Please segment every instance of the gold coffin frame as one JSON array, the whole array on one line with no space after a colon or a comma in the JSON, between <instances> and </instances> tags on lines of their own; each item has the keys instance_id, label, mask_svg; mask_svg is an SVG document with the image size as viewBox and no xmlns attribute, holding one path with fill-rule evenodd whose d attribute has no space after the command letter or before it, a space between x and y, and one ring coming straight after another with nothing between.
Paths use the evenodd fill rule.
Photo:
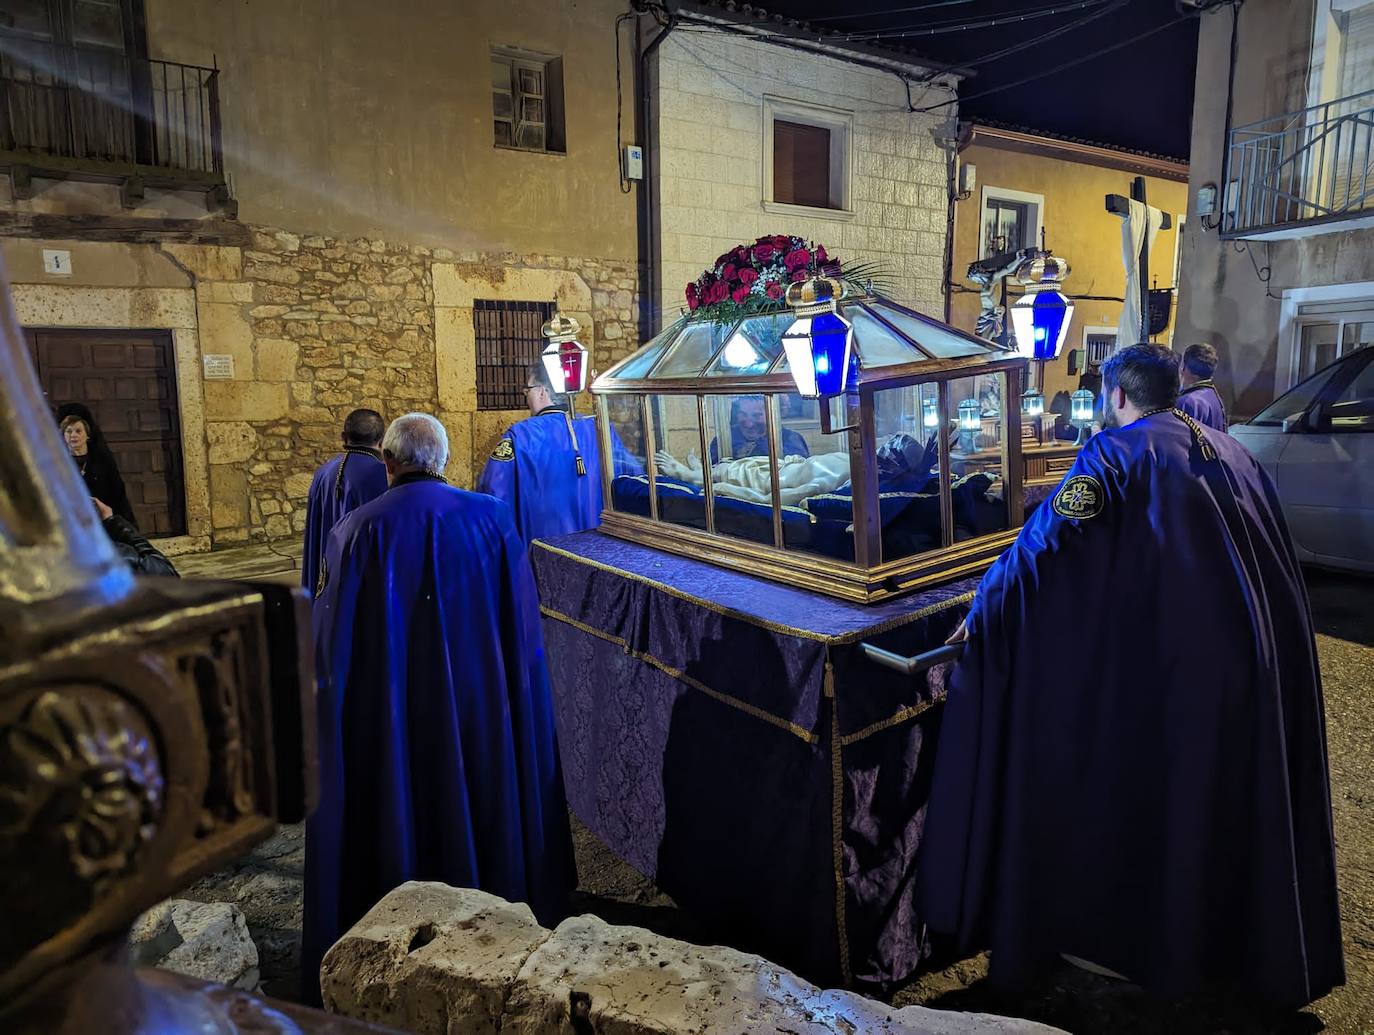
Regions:
<instances>
[{"instance_id":1,"label":"gold coffin frame","mask_svg":"<svg viewBox=\"0 0 1374 1035\"><path fill-rule=\"evenodd\" d=\"M782 517L774 467L773 506L774 544L766 545L715 533L710 479L703 488L706 530L659 521L650 396L689 396L697 399L701 456L708 456L702 410L705 395L762 395L768 398L767 418L775 456L781 441L776 396L796 391L791 375L784 373L739 377L616 378L618 370L634 360L632 355L595 380L591 390L596 399L603 493L602 531L626 540L849 601L868 603L885 600L931 585L981 573L1014 541L1024 520L1022 435L1020 405L1028 360L997 345L912 312L914 316L994 351L994 359L984 355L942 360L925 353L913 339L888 326L926 358L904 364L861 370L854 391L845 398L850 456L866 458L864 463L852 466L855 561L850 563L783 547ZM995 373L1005 374L1004 421L1000 455L1008 513L1008 530L955 542L951 485L945 481L940 492L942 547L888 562L880 561L882 547L877 485L874 392L932 382L938 386L941 413L951 413L948 383L962 377ZM613 464L608 405L609 395L638 395L646 442L650 517L614 511L611 488ZM941 470L950 470L948 438L939 441Z\"/></svg>"}]
</instances>

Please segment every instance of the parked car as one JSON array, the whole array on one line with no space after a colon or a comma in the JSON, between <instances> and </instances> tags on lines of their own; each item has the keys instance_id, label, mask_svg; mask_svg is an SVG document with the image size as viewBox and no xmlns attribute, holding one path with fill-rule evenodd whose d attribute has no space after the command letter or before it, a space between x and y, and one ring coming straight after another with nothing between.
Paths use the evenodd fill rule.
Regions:
<instances>
[{"instance_id":1,"label":"parked car","mask_svg":"<svg viewBox=\"0 0 1374 1035\"><path fill-rule=\"evenodd\" d=\"M1374 573L1374 347L1353 352L1296 385L1248 423L1233 425L1229 433L1244 444L1273 477L1301 561L1319 566Z\"/></svg>"}]
</instances>

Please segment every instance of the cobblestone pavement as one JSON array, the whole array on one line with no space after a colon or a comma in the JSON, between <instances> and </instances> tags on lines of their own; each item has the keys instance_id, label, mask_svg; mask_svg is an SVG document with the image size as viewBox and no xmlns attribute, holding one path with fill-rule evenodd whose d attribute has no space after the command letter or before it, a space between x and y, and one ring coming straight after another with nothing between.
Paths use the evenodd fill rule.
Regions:
<instances>
[{"instance_id":1,"label":"cobblestone pavement","mask_svg":"<svg viewBox=\"0 0 1374 1035\"><path fill-rule=\"evenodd\" d=\"M1142 1035L1228 1032L1237 1035L1279 1035L1326 1030L1334 1035L1374 1035L1374 581L1309 573L1324 685L1348 983L1306 1010L1282 1016L1254 1016L1240 1006L1208 1002L1166 1004L1150 1000L1132 986L1101 979L1067 966L1046 975L1038 985L1012 996L998 994L986 985L986 956L963 960L923 975L895 992L894 1004L992 1012L1042 1021L1081 1035ZM263 980L267 994L293 999L297 992L303 851L302 827L286 827L242 862L196 884L183 897L239 903L260 951ZM709 940L671 900L614 855L584 828L573 824L580 884L573 911L594 913L613 923L637 925L691 941Z\"/></svg>"}]
</instances>

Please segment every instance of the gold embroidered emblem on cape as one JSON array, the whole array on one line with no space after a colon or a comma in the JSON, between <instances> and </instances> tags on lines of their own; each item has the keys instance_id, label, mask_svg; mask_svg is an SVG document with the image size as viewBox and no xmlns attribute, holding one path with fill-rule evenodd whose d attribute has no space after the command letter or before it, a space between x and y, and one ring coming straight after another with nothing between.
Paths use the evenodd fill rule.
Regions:
<instances>
[{"instance_id":1,"label":"gold embroidered emblem on cape","mask_svg":"<svg viewBox=\"0 0 1374 1035\"><path fill-rule=\"evenodd\" d=\"M1055 512L1063 517L1075 519L1085 519L1097 516L1102 512L1105 504L1105 496L1102 486L1095 478L1085 475L1078 475L1067 480L1054 497L1052 505Z\"/></svg>"},{"instance_id":2,"label":"gold embroidered emblem on cape","mask_svg":"<svg viewBox=\"0 0 1374 1035\"><path fill-rule=\"evenodd\" d=\"M506 438L502 438L493 450L491 454L491 458L498 461L509 462L514 460L515 454L512 441Z\"/></svg>"}]
</instances>

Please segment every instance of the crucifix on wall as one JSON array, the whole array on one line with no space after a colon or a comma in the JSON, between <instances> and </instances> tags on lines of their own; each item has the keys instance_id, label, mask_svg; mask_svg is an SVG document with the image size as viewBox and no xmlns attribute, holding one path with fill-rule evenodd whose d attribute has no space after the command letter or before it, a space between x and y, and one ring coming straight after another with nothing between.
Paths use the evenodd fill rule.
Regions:
<instances>
[{"instance_id":1,"label":"crucifix on wall","mask_svg":"<svg viewBox=\"0 0 1374 1035\"><path fill-rule=\"evenodd\" d=\"M1123 307L1117 335L1118 346L1149 340L1149 260L1151 248L1159 231L1172 226L1169 214L1148 205L1144 177L1138 175L1133 181L1129 198L1112 193L1105 197L1105 210L1123 219L1123 259L1126 275Z\"/></svg>"}]
</instances>

